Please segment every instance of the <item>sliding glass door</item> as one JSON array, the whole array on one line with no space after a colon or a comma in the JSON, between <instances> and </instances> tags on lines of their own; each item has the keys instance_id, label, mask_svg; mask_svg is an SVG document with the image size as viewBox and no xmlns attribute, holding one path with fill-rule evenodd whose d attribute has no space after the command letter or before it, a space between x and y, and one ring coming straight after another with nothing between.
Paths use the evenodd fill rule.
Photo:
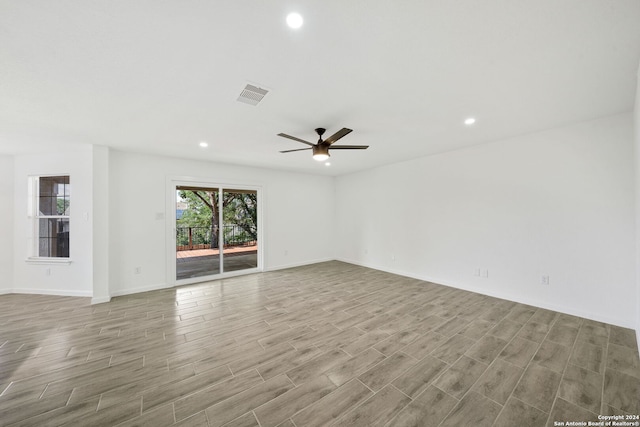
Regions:
<instances>
[{"instance_id":1,"label":"sliding glass door","mask_svg":"<svg viewBox=\"0 0 640 427\"><path fill-rule=\"evenodd\" d=\"M181 280L220 275L226 273L258 268L258 199L256 190L238 189L227 189L220 187L209 187L181 185L176 187L176 280Z\"/></svg>"},{"instance_id":2,"label":"sliding glass door","mask_svg":"<svg viewBox=\"0 0 640 427\"><path fill-rule=\"evenodd\" d=\"M228 272L254 268L257 268L258 231L257 226L257 192L248 190L222 189L223 208L222 223L223 232L221 236L223 240L223 270Z\"/></svg>"}]
</instances>

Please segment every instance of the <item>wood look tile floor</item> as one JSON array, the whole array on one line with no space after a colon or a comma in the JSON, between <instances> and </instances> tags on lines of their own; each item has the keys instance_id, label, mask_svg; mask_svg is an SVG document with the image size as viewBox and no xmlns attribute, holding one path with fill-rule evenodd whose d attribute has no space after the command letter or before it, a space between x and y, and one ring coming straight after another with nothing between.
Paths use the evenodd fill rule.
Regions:
<instances>
[{"instance_id":1,"label":"wood look tile floor","mask_svg":"<svg viewBox=\"0 0 640 427\"><path fill-rule=\"evenodd\" d=\"M116 298L109 303L91 306L87 298L22 295L0 295L0 425L5 426L295 426L552 426L555 421L597 421L597 415L640 414L640 364L634 331L623 328L339 262L331 262L279 271L250 275Z\"/></svg>"}]
</instances>

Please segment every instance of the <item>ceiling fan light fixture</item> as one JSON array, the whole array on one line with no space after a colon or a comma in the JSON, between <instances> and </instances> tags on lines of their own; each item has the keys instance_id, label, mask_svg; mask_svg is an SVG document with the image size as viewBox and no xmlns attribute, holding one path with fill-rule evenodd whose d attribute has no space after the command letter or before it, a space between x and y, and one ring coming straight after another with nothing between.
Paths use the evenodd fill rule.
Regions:
<instances>
[{"instance_id":1,"label":"ceiling fan light fixture","mask_svg":"<svg viewBox=\"0 0 640 427\"><path fill-rule=\"evenodd\" d=\"M327 160L329 157L329 152L328 147L319 145L316 145L312 147L313 155L313 159L320 162L323 161Z\"/></svg>"}]
</instances>

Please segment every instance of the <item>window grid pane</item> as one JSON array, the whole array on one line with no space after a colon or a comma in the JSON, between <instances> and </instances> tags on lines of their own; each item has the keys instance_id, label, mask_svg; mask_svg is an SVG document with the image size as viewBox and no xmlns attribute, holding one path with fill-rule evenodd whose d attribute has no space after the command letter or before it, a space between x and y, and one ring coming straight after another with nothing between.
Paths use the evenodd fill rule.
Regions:
<instances>
[{"instance_id":1,"label":"window grid pane","mask_svg":"<svg viewBox=\"0 0 640 427\"><path fill-rule=\"evenodd\" d=\"M39 235L38 244L38 257L69 257L69 219L61 218L42 218L38 220Z\"/></svg>"},{"instance_id":2,"label":"window grid pane","mask_svg":"<svg viewBox=\"0 0 640 427\"><path fill-rule=\"evenodd\" d=\"M70 180L69 176L38 177L38 192L36 202L38 206L36 222L37 240L36 256L50 258L69 258L69 234Z\"/></svg>"},{"instance_id":3,"label":"window grid pane","mask_svg":"<svg viewBox=\"0 0 640 427\"><path fill-rule=\"evenodd\" d=\"M49 216L62 215L69 216L70 194L70 185L68 176L54 176L52 177L43 177L39 178L39 194L38 207L39 216Z\"/></svg>"}]
</instances>

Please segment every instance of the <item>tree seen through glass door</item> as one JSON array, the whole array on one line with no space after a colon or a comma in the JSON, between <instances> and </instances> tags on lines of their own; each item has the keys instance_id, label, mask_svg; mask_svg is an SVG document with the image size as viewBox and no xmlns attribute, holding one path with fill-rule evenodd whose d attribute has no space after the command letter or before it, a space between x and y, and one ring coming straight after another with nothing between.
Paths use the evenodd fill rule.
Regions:
<instances>
[{"instance_id":1,"label":"tree seen through glass door","mask_svg":"<svg viewBox=\"0 0 640 427\"><path fill-rule=\"evenodd\" d=\"M205 276L257 267L257 242L258 238L257 209L257 192L249 190L222 190L207 188L177 187L176 224L177 279Z\"/></svg>"}]
</instances>

